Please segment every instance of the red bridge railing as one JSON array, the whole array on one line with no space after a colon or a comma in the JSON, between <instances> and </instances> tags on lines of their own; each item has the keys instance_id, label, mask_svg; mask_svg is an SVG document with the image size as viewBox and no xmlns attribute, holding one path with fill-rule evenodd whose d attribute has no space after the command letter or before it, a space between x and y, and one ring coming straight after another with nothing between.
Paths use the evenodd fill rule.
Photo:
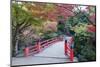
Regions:
<instances>
[{"instance_id":1,"label":"red bridge railing","mask_svg":"<svg viewBox=\"0 0 100 67\"><path fill-rule=\"evenodd\" d=\"M74 44L73 45L74 41L73 37L68 38L70 39L65 40L65 55L68 55L71 61L75 60L74 59L74 52L73 48Z\"/></svg>"},{"instance_id":2,"label":"red bridge railing","mask_svg":"<svg viewBox=\"0 0 100 67\"><path fill-rule=\"evenodd\" d=\"M64 40L63 39L63 37L62 36L53 38L40 42L35 43L35 45L34 46L26 47L24 50L24 56L26 56L26 57L32 54L32 55L36 54L40 52L46 48L50 46L54 43L60 41Z\"/></svg>"}]
</instances>

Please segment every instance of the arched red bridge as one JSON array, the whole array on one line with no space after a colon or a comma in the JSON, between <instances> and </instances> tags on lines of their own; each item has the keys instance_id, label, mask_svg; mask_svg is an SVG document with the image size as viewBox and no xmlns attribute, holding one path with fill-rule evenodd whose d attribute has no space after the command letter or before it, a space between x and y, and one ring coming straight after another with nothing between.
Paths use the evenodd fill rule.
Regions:
<instances>
[{"instance_id":1,"label":"arched red bridge","mask_svg":"<svg viewBox=\"0 0 100 67\"><path fill-rule=\"evenodd\" d=\"M36 43L36 45L35 46L27 47L25 48L24 53L24 57L17 57L19 58L15 57L17 58L13 57L12 60L12 66L17 65L22 65L37 64L41 64L56 63L60 63L73 62L77 62L77 58L74 57L73 44L74 46L73 38L71 37L65 37L65 38L61 36L60 37L56 37L51 39Z\"/></svg>"}]
</instances>

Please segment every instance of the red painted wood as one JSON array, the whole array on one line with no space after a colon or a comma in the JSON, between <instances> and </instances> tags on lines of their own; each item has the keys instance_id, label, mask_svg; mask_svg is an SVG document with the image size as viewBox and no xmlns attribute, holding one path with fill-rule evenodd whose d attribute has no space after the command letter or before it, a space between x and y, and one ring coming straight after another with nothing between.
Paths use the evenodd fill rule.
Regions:
<instances>
[{"instance_id":1,"label":"red painted wood","mask_svg":"<svg viewBox=\"0 0 100 67\"><path fill-rule=\"evenodd\" d=\"M74 57L73 49L71 49L70 58L71 61L73 61Z\"/></svg>"},{"instance_id":2,"label":"red painted wood","mask_svg":"<svg viewBox=\"0 0 100 67\"><path fill-rule=\"evenodd\" d=\"M24 54L26 58L29 54L29 48L27 46L24 50Z\"/></svg>"},{"instance_id":3,"label":"red painted wood","mask_svg":"<svg viewBox=\"0 0 100 67\"><path fill-rule=\"evenodd\" d=\"M57 37L50 39L40 42L37 42L34 46L28 47L25 48L24 55L27 56L33 54L35 54L41 52L41 51L49 46L53 45L51 44L59 41L62 41L63 38L60 36L61 37Z\"/></svg>"},{"instance_id":4,"label":"red painted wood","mask_svg":"<svg viewBox=\"0 0 100 67\"><path fill-rule=\"evenodd\" d=\"M67 55L67 51L68 47L67 46L67 42L65 42L65 48L64 46L65 50L65 55Z\"/></svg>"},{"instance_id":5,"label":"red painted wood","mask_svg":"<svg viewBox=\"0 0 100 67\"><path fill-rule=\"evenodd\" d=\"M71 39L67 40L67 43L65 40L65 55L68 55L69 56L71 61L73 61L74 57L74 52L72 47L69 47L73 45L73 40L74 40L72 36Z\"/></svg>"},{"instance_id":6,"label":"red painted wood","mask_svg":"<svg viewBox=\"0 0 100 67\"><path fill-rule=\"evenodd\" d=\"M37 49L38 47L37 51L40 52L41 50L41 43L39 41L37 44Z\"/></svg>"}]
</instances>

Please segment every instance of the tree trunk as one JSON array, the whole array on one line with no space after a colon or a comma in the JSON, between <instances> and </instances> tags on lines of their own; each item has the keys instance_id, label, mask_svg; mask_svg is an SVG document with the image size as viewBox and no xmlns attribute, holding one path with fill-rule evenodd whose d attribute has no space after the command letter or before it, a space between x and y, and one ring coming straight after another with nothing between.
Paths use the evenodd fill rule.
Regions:
<instances>
[{"instance_id":1,"label":"tree trunk","mask_svg":"<svg viewBox=\"0 0 100 67\"><path fill-rule=\"evenodd\" d=\"M19 37L18 29L14 30L16 31L13 31L12 43L13 49L12 47L13 51L12 52L13 56L16 56L17 52L18 54L18 49Z\"/></svg>"},{"instance_id":2,"label":"tree trunk","mask_svg":"<svg viewBox=\"0 0 100 67\"><path fill-rule=\"evenodd\" d=\"M18 47L19 39L17 39L15 45L15 54L18 54Z\"/></svg>"}]
</instances>

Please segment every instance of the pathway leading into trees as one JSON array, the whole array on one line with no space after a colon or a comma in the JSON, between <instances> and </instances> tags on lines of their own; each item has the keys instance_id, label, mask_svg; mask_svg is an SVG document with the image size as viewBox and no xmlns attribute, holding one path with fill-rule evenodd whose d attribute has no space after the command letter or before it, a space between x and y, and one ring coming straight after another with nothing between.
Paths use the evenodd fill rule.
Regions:
<instances>
[{"instance_id":1,"label":"pathway leading into trees","mask_svg":"<svg viewBox=\"0 0 100 67\"><path fill-rule=\"evenodd\" d=\"M64 51L64 41L60 41L60 42L55 43L51 46L47 48L41 52L33 56L32 55L27 57L23 57L15 58L16 57L12 58L12 66L17 65L24 65L37 64L43 64L56 63L62 63L71 62L69 58L67 57L69 56L65 56ZM75 57L74 62L77 62L77 60Z\"/></svg>"}]
</instances>

